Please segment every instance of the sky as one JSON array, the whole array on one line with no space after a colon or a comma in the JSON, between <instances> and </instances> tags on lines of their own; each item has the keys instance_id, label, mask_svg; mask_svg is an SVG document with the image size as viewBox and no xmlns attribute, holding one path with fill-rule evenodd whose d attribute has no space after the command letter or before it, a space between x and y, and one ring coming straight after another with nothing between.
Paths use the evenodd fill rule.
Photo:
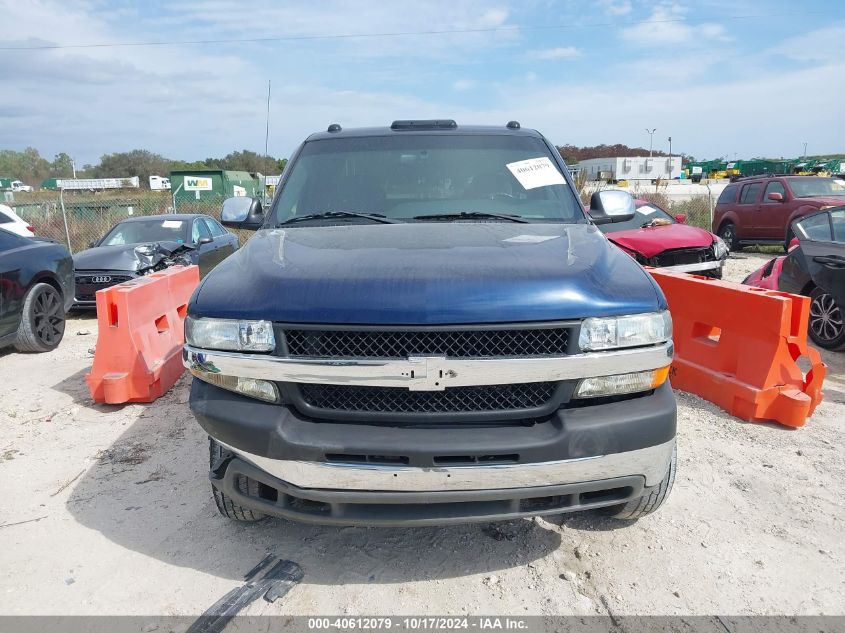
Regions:
<instances>
[{"instance_id":1,"label":"sky","mask_svg":"<svg viewBox=\"0 0 845 633\"><path fill-rule=\"evenodd\" d=\"M654 127L654 149L681 152L700 158L800 157L806 142L808 154L845 152L845 17L841 0L698 0L691 2L624 0L432 0L415 2L362 0L280 1L171 0L0 0L0 149L37 148L46 158L67 151L79 165L97 162L102 154L139 148L182 160L198 160L242 149L264 152L268 80L271 85L269 153L288 157L305 136L336 121L345 127L387 125L395 119L454 118L458 123L503 125L512 118L543 133L556 145L624 144L647 147ZM198 41L206 43L135 46L125 44ZM119 46L73 47L93 44L123 44Z\"/></svg>"}]
</instances>

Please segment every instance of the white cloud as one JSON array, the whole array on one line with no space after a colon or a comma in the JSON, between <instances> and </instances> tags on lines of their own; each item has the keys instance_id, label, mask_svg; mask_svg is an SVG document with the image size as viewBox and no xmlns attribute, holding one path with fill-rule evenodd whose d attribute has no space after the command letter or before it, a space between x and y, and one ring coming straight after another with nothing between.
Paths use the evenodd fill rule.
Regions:
<instances>
[{"instance_id":1,"label":"white cloud","mask_svg":"<svg viewBox=\"0 0 845 633\"><path fill-rule=\"evenodd\" d=\"M452 83L453 90L460 92L470 90L477 86L477 82L473 80L461 79L462 80L457 80Z\"/></svg>"},{"instance_id":2,"label":"white cloud","mask_svg":"<svg viewBox=\"0 0 845 633\"><path fill-rule=\"evenodd\" d=\"M529 51L528 55L533 58L540 60L553 60L572 59L580 57L584 54L581 51L575 47L569 46L567 47L559 47L555 48Z\"/></svg>"},{"instance_id":3,"label":"white cloud","mask_svg":"<svg viewBox=\"0 0 845 633\"><path fill-rule=\"evenodd\" d=\"M700 44L717 40L729 40L722 25L715 23L705 23L693 25L686 22L687 9L680 4L666 3L654 8L652 14L647 20L622 29L621 34L622 39L636 46L644 48L651 48L672 45Z\"/></svg>"},{"instance_id":4,"label":"white cloud","mask_svg":"<svg viewBox=\"0 0 845 633\"><path fill-rule=\"evenodd\" d=\"M633 8L630 0L600 0L598 6L607 14L613 16L620 16L630 14Z\"/></svg>"}]
</instances>

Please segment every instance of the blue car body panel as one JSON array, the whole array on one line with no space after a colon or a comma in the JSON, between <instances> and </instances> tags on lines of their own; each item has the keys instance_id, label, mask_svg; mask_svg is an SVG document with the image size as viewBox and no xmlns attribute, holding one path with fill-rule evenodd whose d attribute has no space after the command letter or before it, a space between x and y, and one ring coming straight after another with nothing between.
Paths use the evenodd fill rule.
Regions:
<instances>
[{"instance_id":1,"label":"blue car body panel","mask_svg":"<svg viewBox=\"0 0 845 633\"><path fill-rule=\"evenodd\" d=\"M666 301L654 281L634 260L609 243L597 228L589 223L553 224L523 224L503 222L419 222L403 224L345 224L337 226L303 226L260 230L246 245L215 268L195 293L189 310L192 316L266 320L295 323L385 325L431 325L552 321L648 312L666 308Z\"/></svg>"}]
</instances>

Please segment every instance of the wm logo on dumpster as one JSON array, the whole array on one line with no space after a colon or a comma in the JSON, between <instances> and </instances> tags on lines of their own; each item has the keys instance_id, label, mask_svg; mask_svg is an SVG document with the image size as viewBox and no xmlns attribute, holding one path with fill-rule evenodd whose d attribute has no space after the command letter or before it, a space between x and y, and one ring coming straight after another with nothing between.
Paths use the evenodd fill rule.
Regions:
<instances>
[{"instance_id":1,"label":"wm logo on dumpster","mask_svg":"<svg viewBox=\"0 0 845 633\"><path fill-rule=\"evenodd\" d=\"M184 181L184 189L187 191L197 191L212 190L212 179L207 177L186 177Z\"/></svg>"}]
</instances>

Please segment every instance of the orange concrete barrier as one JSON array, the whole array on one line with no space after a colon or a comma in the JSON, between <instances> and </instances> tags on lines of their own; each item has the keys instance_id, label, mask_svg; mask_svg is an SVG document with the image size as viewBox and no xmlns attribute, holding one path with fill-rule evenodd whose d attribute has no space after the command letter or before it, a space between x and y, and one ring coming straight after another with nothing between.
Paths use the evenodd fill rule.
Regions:
<instances>
[{"instance_id":1,"label":"orange concrete barrier","mask_svg":"<svg viewBox=\"0 0 845 633\"><path fill-rule=\"evenodd\" d=\"M807 344L810 298L687 274L648 269L665 294L673 320L675 354L670 375L673 387L696 394L716 404L733 415L747 421L773 420L791 427L801 427L822 399L822 383L827 370L818 352ZM810 369L805 375L796 361L803 356L809 361Z\"/></svg>"},{"instance_id":2,"label":"orange concrete barrier","mask_svg":"<svg viewBox=\"0 0 845 633\"><path fill-rule=\"evenodd\" d=\"M85 377L92 397L96 402L114 404L130 402L151 402L167 392L182 373L181 351L184 340L184 322L190 297L199 282L198 266L170 268L96 292L98 337L92 369Z\"/></svg>"}]
</instances>

